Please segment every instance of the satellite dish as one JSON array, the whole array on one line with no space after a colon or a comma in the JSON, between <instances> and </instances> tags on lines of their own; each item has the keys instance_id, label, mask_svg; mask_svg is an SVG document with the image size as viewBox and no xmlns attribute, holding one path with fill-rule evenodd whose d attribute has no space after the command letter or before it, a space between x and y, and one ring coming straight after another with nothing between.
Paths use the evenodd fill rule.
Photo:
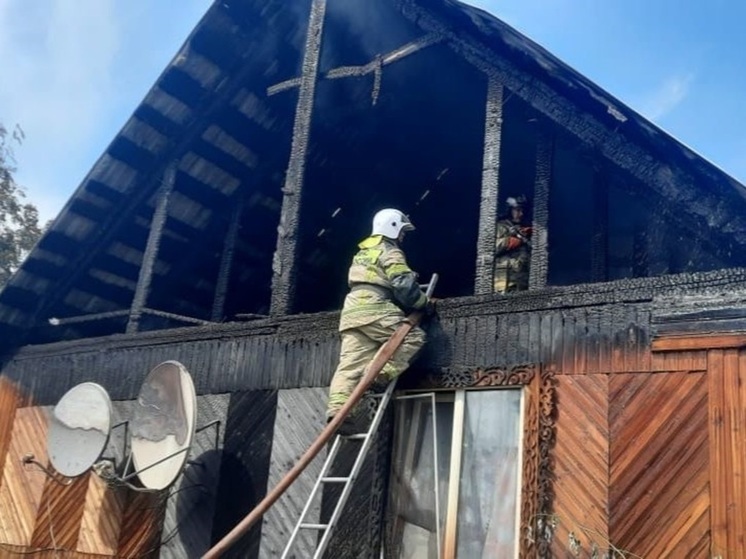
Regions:
<instances>
[{"instance_id":1,"label":"satellite dish","mask_svg":"<svg viewBox=\"0 0 746 559\"><path fill-rule=\"evenodd\" d=\"M107 444L110 435L112 410L110 398L105 389L96 383L86 382L77 385L64 394L53 410L47 440L47 454L54 468L62 475L68 477L76 477L87 471L100 457Z\"/></svg>"},{"instance_id":2,"label":"satellite dish","mask_svg":"<svg viewBox=\"0 0 746 559\"><path fill-rule=\"evenodd\" d=\"M131 425L132 429L131 446L132 459L139 479L146 488L157 490L164 489L173 483L183 469L194 437L196 418L196 394L192 379L188 371L181 363L174 361L167 361L155 367L147 376L141 388L135 407Z\"/></svg>"}]
</instances>

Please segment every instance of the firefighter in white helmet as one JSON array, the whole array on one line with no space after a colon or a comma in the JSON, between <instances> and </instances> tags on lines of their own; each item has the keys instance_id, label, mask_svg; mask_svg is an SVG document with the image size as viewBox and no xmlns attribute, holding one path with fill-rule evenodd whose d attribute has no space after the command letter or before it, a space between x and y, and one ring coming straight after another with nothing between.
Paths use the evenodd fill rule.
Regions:
<instances>
[{"instance_id":1,"label":"firefighter in white helmet","mask_svg":"<svg viewBox=\"0 0 746 559\"><path fill-rule=\"evenodd\" d=\"M400 245L405 233L416 229L405 214L396 209L384 209L374 215L371 235L358 244L359 250L353 259L348 276L350 291L344 301L339 328L341 335L341 348L339 364L332 379L327 410L327 422L331 420L346 402L363 375L364 371L382 344L386 342L405 319L408 311L425 308L429 301L417 282L417 274L410 269ZM379 378L379 384L386 383L401 374L408 366L425 343L426 335L420 327L414 327L383 369ZM340 426L339 433L350 434L357 430L355 413Z\"/></svg>"}]
</instances>

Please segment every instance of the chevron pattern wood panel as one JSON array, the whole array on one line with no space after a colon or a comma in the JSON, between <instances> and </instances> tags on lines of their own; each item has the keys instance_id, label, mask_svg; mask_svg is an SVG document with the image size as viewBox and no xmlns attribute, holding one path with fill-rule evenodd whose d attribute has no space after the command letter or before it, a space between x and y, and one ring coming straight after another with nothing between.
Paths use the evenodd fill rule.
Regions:
<instances>
[{"instance_id":1,"label":"chevron pattern wood panel","mask_svg":"<svg viewBox=\"0 0 746 559\"><path fill-rule=\"evenodd\" d=\"M42 496L31 542L32 547L40 549L44 548L55 547L66 549L76 549L85 503L90 472L74 479L70 485L63 485L52 479L48 479Z\"/></svg>"},{"instance_id":2,"label":"chevron pattern wood panel","mask_svg":"<svg viewBox=\"0 0 746 559\"><path fill-rule=\"evenodd\" d=\"M4 466L8 449L12 435L13 424L20 397L16 385L5 376L0 376L0 472Z\"/></svg>"},{"instance_id":3,"label":"chevron pattern wood panel","mask_svg":"<svg viewBox=\"0 0 746 559\"><path fill-rule=\"evenodd\" d=\"M83 510L77 547L78 552L112 555L117 552L120 532L120 523L125 502L126 494L124 489L115 489L108 486L106 482L97 475L90 475Z\"/></svg>"},{"instance_id":4,"label":"chevron pattern wood panel","mask_svg":"<svg viewBox=\"0 0 746 559\"><path fill-rule=\"evenodd\" d=\"M23 465L22 458L27 454L33 454L42 465L47 463L46 447L47 421L45 411L39 407L24 407L16 410L10 442L3 472L3 480L0 489L0 542L25 546L30 544L42 495L47 478L46 474L34 465Z\"/></svg>"},{"instance_id":5,"label":"chevron pattern wood panel","mask_svg":"<svg viewBox=\"0 0 746 559\"><path fill-rule=\"evenodd\" d=\"M118 556L127 557L138 557L147 558L159 556L160 540L167 495L159 493L130 492L122 517L118 547Z\"/></svg>"},{"instance_id":6,"label":"chevron pattern wood panel","mask_svg":"<svg viewBox=\"0 0 746 559\"><path fill-rule=\"evenodd\" d=\"M128 501L128 490L124 488L111 488L98 475L91 475L87 494L85 500L77 549L81 552L109 554L115 554L118 548L121 529L122 516ZM116 428L112 429L107 446L102 456L113 460L118 464L123 464L126 458L123 454L125 446L125 425L120 425ZM112 405L112 426L133 418L134 402L114 401Z\"/></svg>"},{"instance_id":7,"label":"chevron pattern wood panel","mask_svg":"<svg viewBox=\"0 0 746 559\"><path fill-rule=\"evenodd\" d=\"M325 424L325 411L328 389L324 388L299 388L301 389L279 391L268 483L268 490L272 489L295 464L321 431ZM259 557L263 559L280 556L317 478L320 473L326 454L323 450L263 518L261 544ZM315 546L316 534L306 530L299 537L293 549L297 557L311 557ZM319 494L308 518L309 523L318 521L321 498Z\"/></svg>"},{"instance_id":8,"label":"chevron pattern wood panel","mask_svg":"<svg viewBox=\"0 0 746 559\"><path fill-rule=\"evenodd\" d=\"M4 559L19 559L32 557L35 559L107 559L106 557L96 554L81 553L77 551L57 549L31 549L20 546L5 545L0 545L0 556Z\"/></svg>"},{"instance_id":9,"label":"chevron pattern wood panel","mask_svg":"<svg viewBox=\"0 0 746 559\"><path fill-rule=\"evenodd\" d=\"M610 448L609 530L612 543L619 549L646 558L709 557L709 517L710 511L707 380L704 373L669 373L618 374L610 376L609 392Z\"/></svg>"},{"instance_id":10,"label":"chevron pattern wood panel","mask_svg":"<svg viewBox=\"0 0 746 559\"><path fill-rule=\"evenodd\" d=\"M557 520L556 530L552 546L553 555L557 557L592 557L594 549L601 550L606 548L608 540L608 472L609 449L608 438L608 393L609 375L600 374L584 376L558 376L556 389L558 409L556 428L557 436L555 450L554 510Z\"/></svg>"}]
</instances>

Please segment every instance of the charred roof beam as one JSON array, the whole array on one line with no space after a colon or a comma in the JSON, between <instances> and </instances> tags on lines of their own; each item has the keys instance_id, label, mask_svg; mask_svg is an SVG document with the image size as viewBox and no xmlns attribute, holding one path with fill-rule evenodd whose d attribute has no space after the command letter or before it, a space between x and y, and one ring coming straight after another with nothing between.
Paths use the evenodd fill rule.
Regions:
<instances>
[{"instance_id":1,"label":"charred roof beam","mask_svg":"<svg viewBox=\"0 0 746 559\"><path fill-rule=\"evenodd\" d=\"M606 107L607 124L603 122L596 116L581 112L576 104L544 82L505 60L479 38L462 33L458 34L432 10L423 7L413 0L392 0L398 7L402 14L426 32L441 34L451 49L467 61L488 75L496 72L503 85L545 116L594 149L601 156L672 201L679 204L683 211L703 227L717 228L727 223L732 224L734 238L742 245L746 244L746 220L733 208L723 207L722 215L714 216L712 210L719 200L717 194L703 195L703 190L697 186L697 180L690 173L674 165L670 165L653 157L650 151L638 145L628 138L624 130L619 130L629 119L610 103Z\"/></svg>"},{"instance_id":2,"label":"charred roof beam","mask_svg":"<svg viewBox=\"0 0 746 559\"><path fill-rule=\"evenodd\" d=\"M544 126L538 133L533 200L533 228L531 258L529 270L529 289L534 290L546 287L548 274L548 230L549 208L549 192L551 180L554 139L552 133Z\"/></svg>"},{"instance_id":3,"label":"charred roof beam","mask_svg":"<svg viewBox=\"0 0 746 559\"><path fill-rule=\"evenodd\" d=\"M136 179L146 184L140 184L136 192L124 193L103 182L99 182L97 187L99 191L112 197L113 201L126 200L120 211L110 213L101 227L101 233L92 237L83 248L78 242L71 246L65 254L79 254L77 258L70 262L57 288L44 296L37 299L34 311L28 321L30 325L40 318L65 296L76 280L88 267L91 261L100 250L114 241L120 227L136 208L151 196L156 189L158 178L171 160L178 158L187 152L195 139L200 137L222 111L227 103L245 86L246 79L254 69L247 61L252 57L252 50L244 48L236 58L231 68L222 68L228 80L219 82L220 87L199 98L199 104L189 107L191 115L200 114L199 118L191 116L189 122L182 122L179 127L183 133L171 138L168 147L156 164L159 168L151 169L147 178L141 175ZM96 183L94 172L108 156L107 151L83 184L82 188L88 189ZM43 238L40 245L46 241L55 231L51 230ZM248 37L242 36L242 44L248 41ZM156 91L161 84L160 81L151 92ZM166 117L168 112L158 111ZM153 106L157 111L161 106Z\"/></svg>"},{"instance_id":4,"label":"charred roof beam","mask_svg":"<svg viewBox=\"0 0 746 559\"><path fill-rule=\"evenodd\" d=\"M161 237L166 220L169 197L173 188L178 164L178 160L171 163L164 174L163 183L160 189L156 209L153 215L151 227L142 261L136 289L132 301L126 331L128 333L138 332L139 322L149 294L154 265L156 260Z\"/></svg>"},{"instance_id":5,"label":"charred roof beam","mask_svg":"<svg viewBox=\"0 0 746 559\"><path fill-rule=\"evenodd\" d=\"M343 66L332 69L319 76L324 79L338 79L352 77L361 77L370 74L374 74L374 86L372 94L373 104L377 100L380 87L382 68L428 47L443 41L443 35L436 33L429 33L414 41L408 43L384 55L380 55L365 65L355 66ZM281 92L300 87L302 78L293 78L274 85L267 88L267 95L271 96Z\"/></svg>"},{"instance_id":6,"label":"charred roof beam","mask_svg":"<svg viewBox=\"0 0 746 559\"><path fill-rule=\"evenodd\" d=\"M240 226L240 219L242 214L244 202L244 198L240 197L238 201L235 205L232 212L227 234L225 238L221 258L211 313L211 320L218 322L223 318L228 291L231 270L233 265L237 239Z\"/></svg>"},{"instance_id":7,"label":"charred roof beam","mask_svg":"<svg viewBox=\"0 0 746 559\"><path fill-rule=\"evenodd\" d=\"M478 238L477 243L477 255L475 285L475 295L489 294L493 292L493 273L495 253L495 243L497 212L497 201L499 197L499 184L503 114L503 98L504 88L494 75L489 77L488 82L486 100L483 164Z\"/></svg>"},{"instance_id":8,"label":"charred roof beam","mask_svg":"<svg viewBox=\"0 0 746 559\"><path fill-rule=\"evenodd\" d=\"M270 312L274 315L287 314L291 312L296 284L299 221L300 215L302 192L308 154L309 140L320 56L326 7L326 0L313 0L311 7L302 66L302 76L296 108L290 155L283 192L283 200L278 231L277 245L272 264L273 274L271 308Z\"/></svg>"}]
</instances>

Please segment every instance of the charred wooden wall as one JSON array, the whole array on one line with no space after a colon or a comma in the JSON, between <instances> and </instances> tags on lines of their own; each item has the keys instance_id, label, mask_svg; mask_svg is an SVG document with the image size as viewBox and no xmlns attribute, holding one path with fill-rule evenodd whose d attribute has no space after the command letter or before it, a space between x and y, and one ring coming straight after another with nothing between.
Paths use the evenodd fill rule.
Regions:
<instances>
[{"instance_id":1,"label":"charred wooden wall","mask_svg":"<svg viewBox=\"0 0 746 559\"><path fill-rule=\"evenodd\" d=\"M125 336L21 349L4 367L0 397L0 463L3 467L0 501L3 545L28 549L54 545L82 553L109 555L125 551L173 556L198 554L232 527L297 458L322 425L326 389L338 356L337 314L333 313ZM622 282L613 285L541 292L506 298L484 297L442 302L438 319L430 324L431 344L407 379L410 383L426 372L539 362L555 373L557 408L553 454L552 552L557 556L590 556L616 547L644 557L744 556L746 488L743 484L745 415L746 335L705 336L692 325L712 331L740 321L732 305L714 314L690 303L693 293L703 292L697 276L685 282L672 279ZM73 385L87 380L101 383L114 398L117 418L124 417L149 369L166 359L178 359L192 371L199 396L199 425L218 418L222 425L217 439L203 432L191 458L208 467L191 467L189 483L209 488L202 494L183 482L166 500L145 503L142 496L114 490L90 474L68 487L58 487L20 461L30 451L45 464L45 410ZM381 514L386 444L381 444L368 466L371 483L355 492L347 518L369 519L342 527L345 534L356 534L349 556L376 555L375 519ZM283 542L301 505L309 480L297 486L234 550L235 557L271 557ZM701 277L713 294L743 292L744 280L736 272L718 278L711 274Z\"/></svg>"}]
</instances>

